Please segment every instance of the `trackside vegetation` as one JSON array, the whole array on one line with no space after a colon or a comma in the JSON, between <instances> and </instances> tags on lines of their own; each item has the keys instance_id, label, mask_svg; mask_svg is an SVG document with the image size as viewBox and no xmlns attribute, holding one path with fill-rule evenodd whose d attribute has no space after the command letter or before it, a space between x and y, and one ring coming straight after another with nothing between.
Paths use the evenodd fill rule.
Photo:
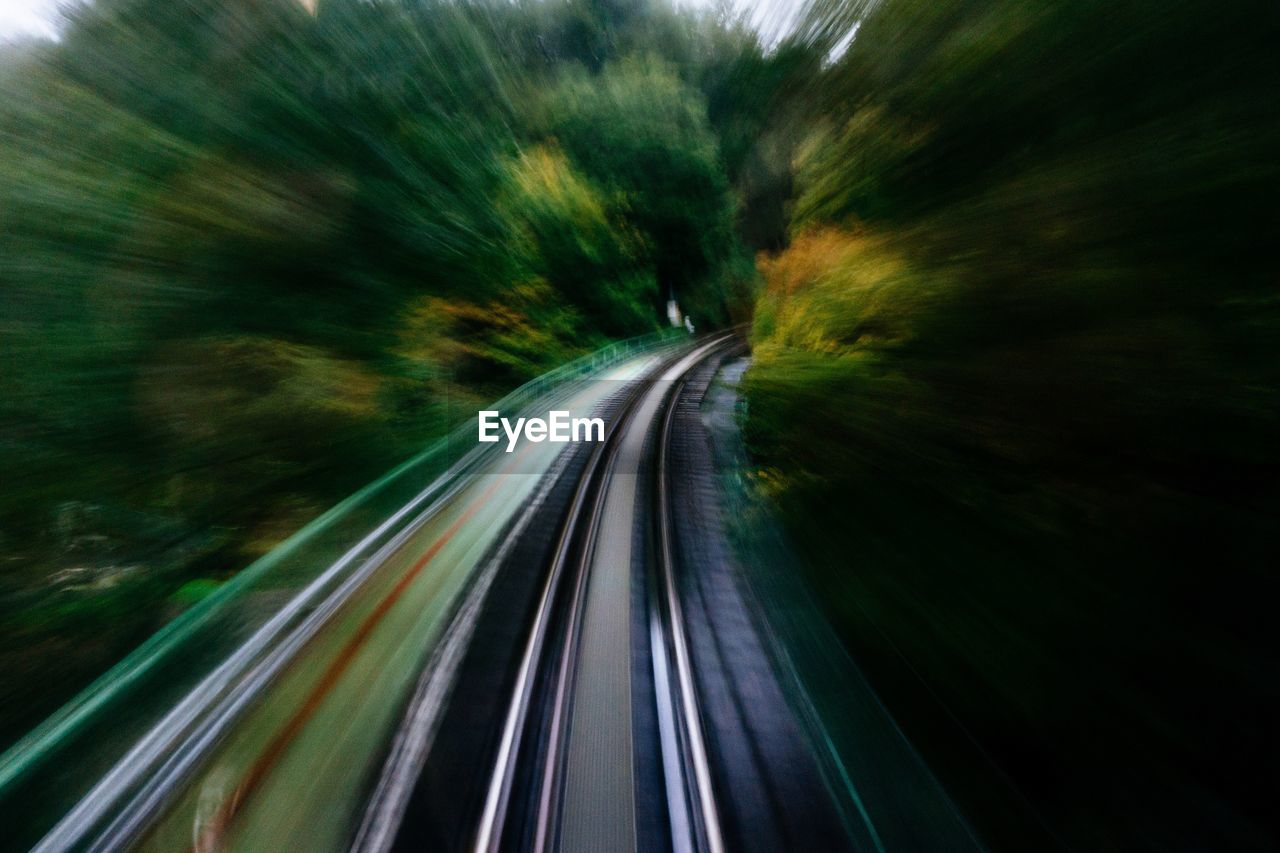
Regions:
<instances>
[{"instance_id":1,"label":"trackside vegetation","mask_svg":"<svg viewBox=\"0 0 1280 853\"><path fill-rule=\"evenodd\" d=\"M769 62L754 32L724 15L675 10L662 3L223 0L98 0L66 8L58 39L0 47L0 465L5 473L0 498L0 744L10 742L154 630L345 495L441 435L511 388L586 351L664 325L670 297L703 329L749 315L755 279L740 200L767 89L754 85L750 102L733 97L743 56L766 84Z\"/></svg>"},{"instance_id":2,"label":"trackside vegetation","mask_svg":"<svg viewBox=\"0 0 1280 853\"><path fill-rule=\"evenodd\" d=\"M664 327L672 298L700 332L743 323L753 356L741 385L749 486L788 531L814 599L907 737L992 850L1271 850L1276 844L1276 534L1280 513L1280 313L1275 254L1280 192L1280 14L1273 0L805 0L785 29L752 26L729 5L658 0L96 0L66 5L57 38L0 45L0 749L11 743L131 649L342 498L443 435L522 382L611 342ZM741 4L749 12L785 12L786 3Z\"/></svg>"},{"instance_id":3,"label":"trackside vegetation","mask_svg":"<svg viewBox=\"0 0 1280 853\"><path fill-rule=\"evenodd\" d=\"M953 2L886 0L812 5L801 29L811 44L830 47L829 60L795 96L794 184L785 250L761 258L764 287L754 318L755 364L747 374L748 428L760 488L782 506L828 610L891 710L993 847L1011 850L1262 850L1276 838L1269 751L1279 704L1274 683L1276 526L1280 511L1280 318L1274 245L1280 184L1280 121L1269 107L1280 84L1276 10L1264 3Z\"/></svg>"}]
</instances>

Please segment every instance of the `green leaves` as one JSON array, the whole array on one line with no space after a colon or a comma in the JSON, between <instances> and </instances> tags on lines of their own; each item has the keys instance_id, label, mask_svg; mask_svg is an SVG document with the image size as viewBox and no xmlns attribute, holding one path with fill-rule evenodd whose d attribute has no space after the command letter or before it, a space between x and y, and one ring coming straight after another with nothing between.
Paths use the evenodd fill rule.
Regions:
<instances>
[{"instance_id":1,"label":"green leaves","mask_svg":"<svg viewBox=\"0 0 1280 853\"><path fill-rule=\"evenodd\" d=\"M597 346L665 323L665 300L672 291L702 329L726 316L726 301L745 303L754 274L733 233L734 203L722 151L741 162L761 105L742 123L730 97L719 97L718 124L709 123L703 91L727 92L738 53L762 63L754 36L715 19L657 4L588 0L477 4L447 0L97 0L72 7L59 42L5 55L0 63L0 463L8 476L0 504L0 542L21 558L4 579L29 599L51 597L39 612L74 617L44 580L65 569L91 574L94 562L127 564L150 601L189 601L315 512L443 433L476 404ZM53 528L57 509L71 501L91 506L80 540L104 542L98 511L150 521L112 531L110 554L70 554ZM167 610L129 605L123 596L118 638L144 635ZM87 654L67 664L82 680L102 660ZM55 637L68 628L52 615L42 630Z\"/></svg>"},{"instance_id":2,"label":"green leaves","mask_svg":"<svg viewBox=\"0 0 1280 853\"><path fill-rule=\"evenodd\" d=\"M611 202L586 178L576 171L560 151L534 146L508 162L506 188L499 204L519 237L523 260L531 275L544 277L567 303L582 307L586 318L600 332L619 335L653 325L652 306L657 297L656 285L646 263L647 251L642 235L625 220L626 208L617 197Z\"/></svg>"},{"instance_id":3,"label":"green leaves","mask_svg":"<svg viewBox=\"0 0 1280 853\"><path fill-rule=\"evenodd\" d=\"M669 291L684 303L693 303L712 316L695 317L695 321L718 321L724 310L706 290L710 275L727 259L732 243L733 202L700 96L656 60L635 58L607 67L598 77L570 73L547 99L547 132L562 146L577 167L602 186L625 199L627 221L646 238L647 254L665 298Z\"/></svg>"}]
</instances>

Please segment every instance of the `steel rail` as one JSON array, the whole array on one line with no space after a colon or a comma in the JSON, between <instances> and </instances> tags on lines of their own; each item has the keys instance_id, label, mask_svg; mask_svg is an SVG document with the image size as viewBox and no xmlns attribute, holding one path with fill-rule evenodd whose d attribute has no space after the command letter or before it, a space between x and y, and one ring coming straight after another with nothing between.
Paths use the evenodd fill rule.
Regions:
<instances>
[{"instance_id":1,"label":"steel rail","mask_svg":"<svg viewBox=\"0 0 1280 853\"><path fill-rule=\"evenodd\" d=\"M542 660L550 632L553 613L563 578L572 572L579 576L585 572L583 560L573 561L574 548L582 528L581 519L589 512L596 518L601 493L600 476L623 434L623 425L629 418L642 394L645 380L637 380L637 387L625 401L618 417L614 419L604 441L595 446L574 492L567 515L558 535L551 562L551 568L543 585L532 625L522 654L510 705L504 719L502 733L473 848L476 853L497 853L500 849L517 768L520 746L526 729L533 696L535 677Z\"/></svg>"},{"instance_id":2,"label":"steel rail","mask_svg":"<svg viewBox=\"0 0 1280 853\"><path fill-rule=\"evenodd\" d=\"M724 853L724 844L696 692L682 608L675 581L676 564L672 512L669 451L674 420L680 398L693 368L715 353L733 338L730 334L711 348L676 379L668 395L657 442L656 484L657 544L656 574L663 607L651 609L650 620L656 688L659 701L659 723L672 833L672 843L677 853L696 850L706 853ZM693 769L692 785L682 776L685 762ZM677 801L676 788L694 802ZM676 757L678 746L683 746L683 761ZM676 689L668 681L674 669ZM659 614L659 608L666 614L665 626ZM673 699L676 713L670 712Z\"/></svg>"},{"instance_id":3,"label":"steel rail","mask_svg":"<svg viewBox=\"0 0 1280 853\"><path fill-rule=\"evenodd\" d=\"M641 380L612 426L606 442L599 447L583 472L561 531L521 663L473 849L477 853L496 853L500 850L523 737L526 733L535 678L548 644L556 601L569 595L563 630L564 643L553 674L550 725L536 797L537 807L531 849L539 853L555 848L565 744L573 691L572 686L585 597L602 513L618 451L628 431L635 428L651 429L652 420L640 425L633 421L653 381ZM687 818L682 825L674 808L671 816L677 849L697 849L720 853L723 849L700 725L687 719L691 706L687 703L680 735L687 740L693 730L694 746L688 753L699 792L698 847L694 848L693 828ZM681 388L686 375L729 341L733 335L723 335L670 361L654 372L658 380L677 381ZM676 664L669 667L682 676L680 694L691 698L693 689L685 640L681 629L678 641L682 650ZM663 757L668 782L683 786L680 753L671 752ZM654 655L665 660L666 644L656 636ZM659 683L659 695L669 701L677 691ZM667 375L678 367L674 380Z\"/></svg>"}]
</instances>

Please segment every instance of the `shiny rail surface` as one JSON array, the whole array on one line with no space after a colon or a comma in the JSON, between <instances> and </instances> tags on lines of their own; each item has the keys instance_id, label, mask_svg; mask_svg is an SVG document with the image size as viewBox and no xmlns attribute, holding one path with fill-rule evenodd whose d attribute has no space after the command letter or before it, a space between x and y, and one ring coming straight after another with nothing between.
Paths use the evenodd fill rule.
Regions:
<instances>
[{"instance_id":1,"label":"shiny rail surface","mask_svg":"<svg viewBox=\"0 0 1280 853\"><path fill-rule=\"evenodd\" d=\"M677 400L684 389L689 371L684 371L669 393L657 443L657 518L658 540L656 572L661 604L651 609L651 631L654 647L655 681L658 685L660 726L664 723L662 736L664 768L668 782L668 799L673 817L672 838L676 853L697 850L706 853L721 853L725 848L711 779L711 775L679 595L676 588L669 452ZM692 769L692 780L678 776L678 770L686 766ZM674 713L666 714L665 704L674 705ZM672 685L671 673L674 668L675 679Z\"/></svg>"},{"instance_id":2,"label":"shiny rail surface","mask_svg":"<svg viewBox=\"0 0 1280 853\"><path fill-rule=\"evenodd\" d=\"M636 497L644 446L680 378L730 339L722 335L662 367L628 399L605 444L592 458L577 487L560 535L508 708L473 849L485 853L506 848L512 791L531 714L532 686L540 670L551 685L549 727L538 761L531 850L636 850L630 720L629 586L633 560L632 532L642 509ZM662 664L677 674L678 688L662 676L656 688L661 697L682 697L681 706L669 709L679 719L677 736L693 748L664 751L663 762L668 779L698 779L697 819L689 820L687 804L671 810L670 831L676 849L722 850L685 649L683 663ZM653 622L655 659L665 659L673 624L668 616ZM559 599L568 600L567 613L552 627L554 607ZM551 632L555 631L557 654L548 653Z\"/></svg>"}]
</instances>

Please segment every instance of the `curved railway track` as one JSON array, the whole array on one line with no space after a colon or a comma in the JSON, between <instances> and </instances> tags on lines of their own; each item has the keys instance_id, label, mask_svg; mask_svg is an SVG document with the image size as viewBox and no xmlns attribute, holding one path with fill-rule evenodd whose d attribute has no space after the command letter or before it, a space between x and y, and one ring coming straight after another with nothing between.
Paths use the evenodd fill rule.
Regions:
<instances>
[{"instance_id":1,"label":"curved railway track","mask_svg":"<svg viewBox=\"0 0 1280 853\"><path fill-rule=\"evenodd\" d=\"M851 818L833 793L839 782L802 733L723 549L706 549L718 537L697 411L710 378L739 340L727 333L636 360L604 386L562 388L540 402L572 401L607 415L605 440L566 451L527 443L513 455L469 455L454 473L433 483L341 558L169 712L43 839L41 850L192 849L348 849L365 853L424 849L582 853L663 850L698 853L804 846L822 849L885 848L866 810Z\"/></svg>"},{"instance_id":2,"label":"curved railway track","mask_svg":"<svg viewBox=\"0 0 1280 853\"><path fill-rule=\"evenodd\" d=\"M638 384L582 476L563 525L511 697L473 848L478 853L525 847L532 850L635 849L637 840L632 802L630 707L627 685L631 672L631 613L632 533L644 510L636 495L647 441L656 429L660 469L665 465L671 405L689 371L732 340L722 335L660 369L656 378ZM674 850L720 852L723 848L687 649L669 561L671 540L666 513L659 513L657 585L662 593L647 617L658 706L654 710L661 736L663 777L667 784L669 841ZM525 804L512 803L521 761L533 765L534 793ZM547 684L548 726L535 732L535 683L541 678ZM523 830L513 828L512 811L527 809Z\"/></svg>"}]
</instances>

